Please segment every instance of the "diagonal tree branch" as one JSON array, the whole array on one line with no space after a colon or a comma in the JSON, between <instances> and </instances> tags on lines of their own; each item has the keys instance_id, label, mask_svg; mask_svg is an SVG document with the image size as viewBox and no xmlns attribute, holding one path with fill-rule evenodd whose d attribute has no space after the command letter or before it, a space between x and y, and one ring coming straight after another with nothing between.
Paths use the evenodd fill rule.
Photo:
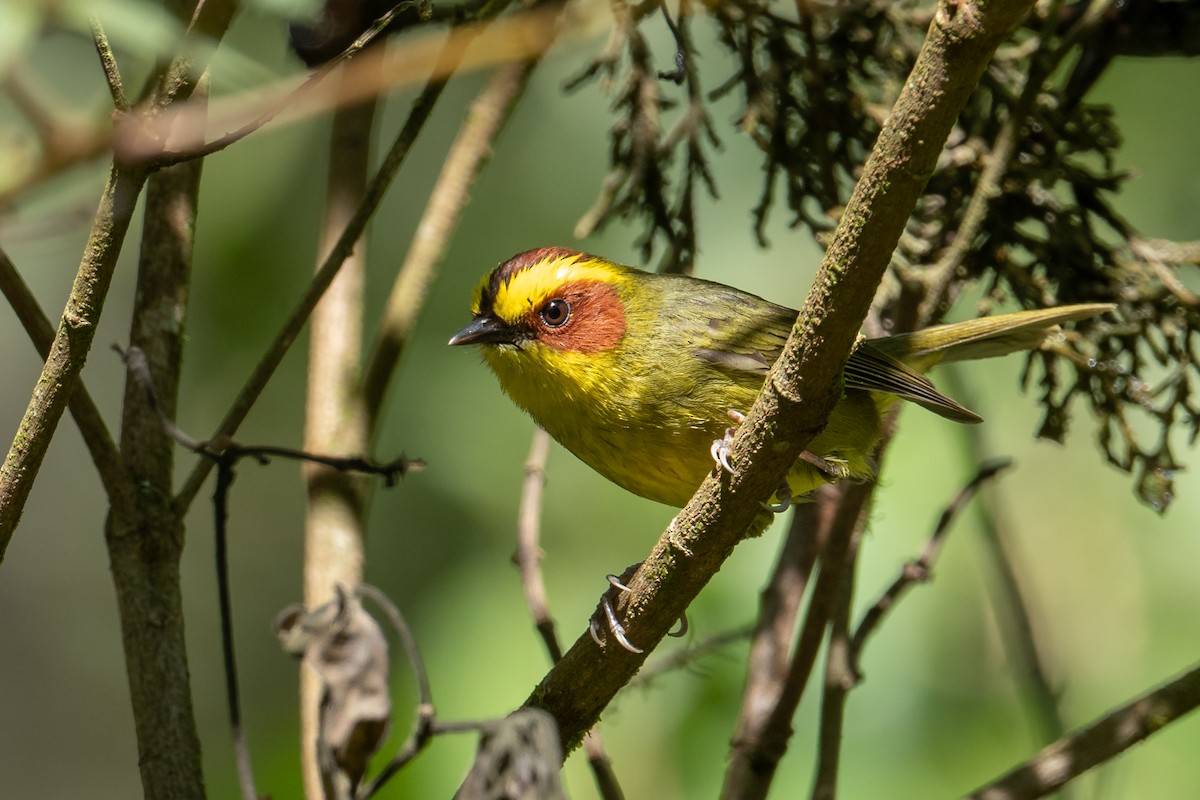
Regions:
<instances>
[{"instance_id":1,"label":"diagonal tree branch","mask_svg":"<svg viewBox=\"0 0 1200 800\"><path fill-rule=\"evenodd\" d=\"M121 503L125 486L124 468L114 440L90 394L81 382L71 396L68 405L99 474L110 503L114 505ZM0 248L0 293L4 294L40 356L44 359L48 358L55 334L54 329L34 296L5 252Z\"/></svg>"},{"instance_id":2,"label":"diagonal tree branch","mask_svg":"<svg viewBox=\"0 0 1200 800\"><path fill-rule=\"evenodd\" d=\"M114 164L110 171L76 277L43 369L0 471L0 562L4 556L46 452L88 355L116 265L146 174L140 169L122 167Z\"/></svg>"},{"instance_id":3,"label":"diagonal tree branch","mask_svg":"<svg viewBox=\"0 0 1200 800\"><path fill-rule=\"evenodd\" d=\"M712 473L660 540L630 584L631 592L620 600L628 636L648 651L656 645L740 540L755 526L761 500L771 495L812 436L821 429L839 395L840 373L903 227L927 181L953 123L993 53L1031 8L1030 0L990 0L986 2L944 2L938 5L924 48L863 171L792 334L733 443L733 459L738 468L732 476ZM622 686L638 671L646 656L614 647L599 647L586 632L535 689L526 703L549 710L559 723L564 743L572 748Z\"/></svg>"},{"instance_id":4,"label":"diagonal tree branch","mask_svg":"<svg viewBox=\"0 0 1200 800\"><path fill-rule=\"evenodd\" d=\"M302 330L313 309L335 277L361 235L406 158L445 87L445 76L454 70L448 66L441 76L430 80L414 102L408 118L364 193L362 202L313 278L312 282L246 381L214 433L212 439L232 436L245 418L286 354ZM213 466L206 460L201 460L191 472L176 497L176 504L182 509L189 507Z\"/></svg>"},{"instance_id":5,"label":"diagonal tree branch","mask_svg":"<svg viewBox=\"0 0 1200 800\"><path fill-rule=\"evenodd\" d=\"M474 101L451 148L418 226L404 262L395 280L363 379L363 393L369 429L374 431L378 426L387 386L401 357L437 269L470 196L470 190L489 159L496 139L524 91L537 61L525 61L498 67Z\"/></svg>"},{"instance_id":6,"label":"diagonal tree branch","mask_svg":"<svg viewBox=\"0 0 1200 800\"><path fill-rule=\"evenodd\" d=\"M1200 706L1200 666L1193 666L1187 672L1117 708L1086 727L1074 731L1041 750L1036 756L1003 776L965 796L971 800L1031 800L1051 795L1069 781L1149 737Z\"/></svg>"}]
</instances>

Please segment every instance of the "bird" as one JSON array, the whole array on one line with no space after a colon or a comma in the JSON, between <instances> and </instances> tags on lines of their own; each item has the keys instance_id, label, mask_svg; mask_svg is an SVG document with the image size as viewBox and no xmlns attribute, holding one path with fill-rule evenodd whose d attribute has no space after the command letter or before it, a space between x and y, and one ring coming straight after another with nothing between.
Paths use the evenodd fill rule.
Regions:
<instances>
[{"instance_id":1,"label":"bird","mask_svg":"<svg viewBox=\"0 0 1200 800\"><path fill-rule=\"evenodd\" d=\"M496 266L476 287L471 304L472 320L449 340L451 346L477 345L505 394L551 436L599 474L634 494L675 507L684 507L717 462L728 468L729 421L751 406L794 325L799 312L729 286L691 276L646 272L566 247L545 247L522 252ZM913 402L952 421L977 424L982 418L938 390L923 374L935 364L995 356L1039 347L1061 330L1057 325L1111 311L1112 304L1090 303L984 317L881 338L859 339L844 368L842 392L824 429L810 441L806 452L790 469L776 498L803 499L821 485L844 479L863 481L875 478L874 450L882 436L883 414L900 399Z\"/></svg>"}]
</instances>

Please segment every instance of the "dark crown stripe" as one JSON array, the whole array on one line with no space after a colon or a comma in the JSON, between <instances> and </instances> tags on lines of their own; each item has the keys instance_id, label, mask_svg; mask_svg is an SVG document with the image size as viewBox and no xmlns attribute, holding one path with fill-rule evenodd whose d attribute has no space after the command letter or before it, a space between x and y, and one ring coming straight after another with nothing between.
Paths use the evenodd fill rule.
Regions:
<instances>
[{"instance_id":1,"label":"dark crown stripe","mask_svg":"<svg viewBox=\"0 0 1200 800\"><path fill-rule=\"evenodd\" d=\"M485 308L490 308L492 302L502 285L506 284L518 273L550 258L565 258L582 255L586 255L572 249L561 247L546 247L529 250L514 256L494 269L490 277L487 289L481 301Z\"/></svg>"}]
</instances>

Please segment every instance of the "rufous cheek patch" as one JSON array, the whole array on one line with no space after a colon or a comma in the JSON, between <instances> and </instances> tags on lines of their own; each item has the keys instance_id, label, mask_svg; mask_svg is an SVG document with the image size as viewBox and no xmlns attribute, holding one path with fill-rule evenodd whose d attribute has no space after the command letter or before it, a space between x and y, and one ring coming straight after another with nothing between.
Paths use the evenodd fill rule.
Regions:
<instances>
[{"instance_id":1,"label":"rufous cheek patch","mask_svg":"<svg viewBox=\"0 0 1200 800\"><path fill-rule=\"evenodd\" d=\"M565 324L558 327L547 326L540 318L540 309L531 309L528 320L538 333L538 340L558 350L592 354L614 349L623 340L627 327L624 305L612 285L594 281L565 283L552 297L565 300L571 306L570 316Z\"/></svg>"}]
</instances>

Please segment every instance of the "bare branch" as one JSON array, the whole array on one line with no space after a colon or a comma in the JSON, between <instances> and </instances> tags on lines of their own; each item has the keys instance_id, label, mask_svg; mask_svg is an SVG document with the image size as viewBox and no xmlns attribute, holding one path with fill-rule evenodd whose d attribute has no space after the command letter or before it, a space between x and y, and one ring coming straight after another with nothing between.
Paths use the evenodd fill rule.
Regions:
<instances>
[{"instance_id":1,"label":"bare branch","mask_svg":"<svg viewBox=\"0 0 1200 800\"><path fill-rule=\"evenodd\" d=\"M787 674L802 601L810 582L814 566L829 537L834 513L845 490L837 487L823 487L816 493L815 502L797 506L771 576L761 593L759 609L747 662L745 688L730 746L737 750L763 738L761 732L768 723L772 709L777 708Z\"/></svg>"},{"instance_id":2,"label":"bare branch","mask_svg":"<svg viewBox=\"0 0 1200 800\"><path fill-rule=\"evenodd\" d=\"M413 238L404 262L394 282L363 378L363 393L368 429L373 432L378 426L388 383L402 354L453 232L469 199L470 191L489 158L496 138L523 92L536 61L523 61L499 67L474 101L447 156Z\"/></svg>"},{"instance_id":3,"label":"bare branch","mask_svg":"<svg viewBox=\"0 0 1200 800\"><path fill-rule=\"evenodd\" d=\"M1187 672L1115 709L1086 727L1078 729L1043 749L1033 758L1000 777L965 796L969 800L1030 800L1052 794L1071 780L1151 736L1200 706L1200 666L1193 666Z\"/></svg>"},{"instance_id":4,"label":"bare branch","mask_svg":"<svg viewBox=\"0 0 1200 800\"><path fill-rule=\"evenodd\" d=\"M93 399L80 378L79 384L68 401L68 406L77 425L104 487L110 504L117 506L125 502L123 495L126 489L124 468L115 443ZM55 332L44 312L6 253L0 247L0 291L8 301L40 356L44 359L48 357L54 338Z\"/></svg>"},{"instance_id":5,"label":"bare branch","mask_svg":"<svg viewBox=\"0 0 1200 800\"><path fill-rule=\"evenodd\" d=\"M934 530L918 558L905 564L899 575L879 599L866 612L855 630L850 643L850 662L854 683L862 679L860 664L861 654L868 638L876 631L886 615L913 585L930 579L933 567L939 556L952 524L965 506L986 482L993 479L1012 464L1011 459L997 459L983 465L976 474L944 509Z\"/></svg>"},{"instance_id":6,"label":"bare branch","mask_svg":"<svg viewBox=\"0 0 1200 800\"><path fill-rule=\"evenodd\" d=\"M555 630L554 620L550 614L540 567L542 554L539 542L540 532L541 496L545 481L545 466L551 440L544 430L537 428L534 432L525 465L525 478L518 515L517 546L514 559L520 571L527 606L553 663L561 660L562 652Z\"/></svg>"},{"instance_id":7,"label":"bare branch","mask_svg":"<svg viewBox=\"0 0 1200 800\"><path fill-rule=\"evenodd\" d=\"M337 276L312 312L306 383L304 442L305 450L343 454L368 452L368 440L358 381L362 346L364 292L367 258L366 241L360 237L347 256ZM362 476L308 463L303 471L306 488L304 570L304 604L312 609L327 601L339 588L362 583L366 486ZM318 268L361 203L370 171L372 130L378 112L373 97L358 105L336 109L329 139L325 205L315 259ZM306 797L347 797L360 780L368 755L363 753L351 758L334 758L325 753L326 679L308 658L300 665L301 758ZM359 744L367 751L383 742L368 735ZM337 77L343 81L350 78L344 72Z\"/></svg>"},{"instance_id":8,"label":"bare branch","mask_svg":"<svg viewBox=\"0 0 1200 800\"><path fill-rule=\"evenodd\" d=\"M212 438L218 440L232 436L252 407L304 326L313 309L340 270L399 170L444 88L444 80L430 81L415 101L408 117L364 194L362 202L314 277L312 282L240 390ZM203 460L193 469L176 498L176 504L182 509L189 507L212 466L208 461Z\"/></svg>"},{"instance_id":9,"label":"bare branch","mask_svg":"<svg viewBox=\"0 0 1200 800\"><path fill-rule=\"evenodd\" d=\"M109 90L113 100L115 110L122 112L128 111L131 106L129 101L125 94L124 86L116 59L100 20L95 14L90 14L89 19L94 44L97 51Z\"/></svg>"},{"instance_id":10,"label":"bare branch","mask_svg":"<svg viewBox=\"0 0 1200 800\"><path fill-rule=\"evenodd\" d=\"M816 662L826 629L839 606L845 580L854 558L858 538L875 484L843 484L835 488L839 493L821 554L821 567L791 656L773 688L774 704L760 710L752 727L739 720L739 726L731 745L731 755L722 790L723 798L764 798L770 788L778 762L786 752L793 719Z\"/></svg>"},{"instance_id":11,"label":"bare branch","mask_svg":"<svg viewBox=\"0 0 1200 800\"><path fill-rule=\"evenodd\" d=\"M114 167L110 172L81 263L43 370L0 471L0 557L2 561L52 437L87 358L121 248L146 176L144 172Z\"/></svg>"},{"instance_id":12,"label":"bare branch","mask_svg":"<svg viewBox=\"0 0 1200 800\"><path fill-rule=\"evenodd\" d=\"M814 800L835 800L837 793L837 782L841 761L841 749L846 707L850 692L854 685L849 625L855 586L856 570L861 540L861 529L852 536L840 588L828 623L829 633L820 714L817 762L810 796Z\"/></svg>"},{"instance_id":13,"label":"bare branch","mask_svg":"<svg viewBox=\"0 0 1200 800\"><path fill-rule=\"evenodd\" d=\"M226 147L277 118L291 121L355 105L428 75L427 83L441 83L461 69L474 69L537 57L555 40L558 14L545 8L498 20L485 19L456 27L448 36L430 35L418 38L397 49L373 48L346 61L334 61L300 80L294 77L213 102L210 115L202 115L188 104L178 104L150 119L136 114L121 119L112 146L124 161L135 163L171 163L207 155ZM210 125L230 132L192 148L170 143L170 132L177 130L203 130ZM335 87L323 78L337 65L347 74ZM357 52L355 44L347 52Z\"/></svg>"}]
</instances>

